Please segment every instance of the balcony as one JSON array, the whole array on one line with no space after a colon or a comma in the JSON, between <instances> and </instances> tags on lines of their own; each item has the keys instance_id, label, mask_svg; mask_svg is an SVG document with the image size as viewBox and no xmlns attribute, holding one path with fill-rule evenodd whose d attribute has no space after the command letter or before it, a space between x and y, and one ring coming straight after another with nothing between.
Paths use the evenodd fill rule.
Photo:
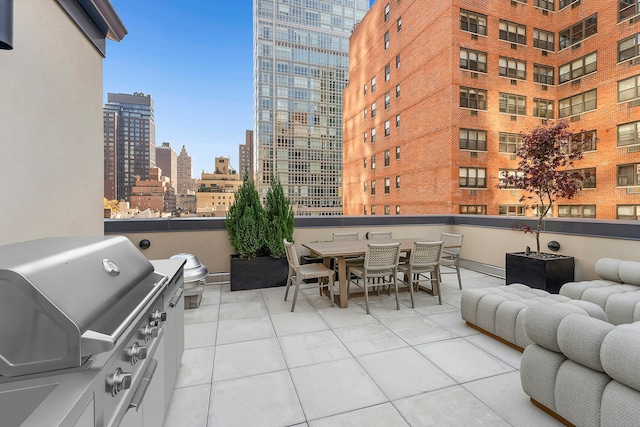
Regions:
<instances>
[{"instance_id":1,"label":"balcony","mask_svg":"<svg viewBox=\"0 0 640 427\"><path fill-rule=\"evenodd\" d=\"M366 425L377 423L392 425L560 425L555 419L532 405L520 386L519 370L521 353L466 326L459 314L461 292L454 274L443 274L443 306L427 293L418 293L415 310L410 308L409 294L401 292L401 309L396 311L394 297L383 294L371 298L371 315L366 315L363 298L354 298L347 309L333 308L311 283L300 294L294 314L290 312L290 302L283 301L284 288L231 292L226 277L231 250L222 218L105 221L105 234L125 234L135 243L148 238L152 246L144 252L151 260L184 251L195 253L220 282L207 284L200 308L185 311L185 353L164 426L267 425ZM503 285L505 252L521 251L534 242L533 237L513 230L516 225L532 225L532 218L461 215L426 216L380 216L320 218L296 218L295 238L301 255L306 253L300 242L330 240L332 231L348 231L392 230L394 237L438 238L440 231L464 234L462 270L463 289ZM636 248L640 233L640 224L630 221L546 219L541 240L544 245L553 239L561 244L560 253L576 256L576 280L595 278L593 267L597 258L608 257L639 260Z\"/></svg>"}]
</instances>

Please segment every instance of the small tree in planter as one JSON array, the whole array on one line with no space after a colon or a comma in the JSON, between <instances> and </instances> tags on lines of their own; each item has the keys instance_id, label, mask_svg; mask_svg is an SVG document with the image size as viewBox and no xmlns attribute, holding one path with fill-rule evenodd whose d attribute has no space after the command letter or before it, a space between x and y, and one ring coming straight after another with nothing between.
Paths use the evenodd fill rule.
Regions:
<instances>
[{"instance_id":1,"label":"small tree in planter","mask_svg":"<svg viewBox=\"0 0 640 427\"><path fill-rule=\"evenodd\" d=\"M538 206L538 218L536 230L529 227L522 227L523 232L532 232L536 238L536 253L541 255L540 244L540 232L543 220L551 210L553 205L558 198L571 199L580 190L582 182L589 176L582 170L573 170L574 162L583 158L582 145L570 145L571 134L567 121L563 120L556 123L537 127L530 134L523 134L523 144L514 152L519 159L515 175L505 171L501 174L499 188L514 188L522 190L529 194L521 196L520 202L528 201L527 208Z\"/></svg>"},{"instance_id":2,"label":"small tree in planter","mask_svg":"<svg viewBox=\"0 0 640 427\"><path fill-rule=\"evenodd\" d=\"M294 221L294 215L292 207L289 200L285 197L283 188L278 178L272 175L266 201L265 209L268 228L268 232L266 238L266 244L270 257L277 258L284 256L285 250L283 240L285 237L289 242L293 241Z\"/></svg>"},{"instance_id":3,"label":"small tree in planter","mask_svg":"<svg viewBox=\"0 0 640 427\"><path fill-rule=\"evenodd\" d=\"M225 223L231 244L236 254L241 258L248 259L265 255L266 249L267 219L257 191L253 182L248 178L248 174L245 174L242 185L238 189L236 193L234 202L229 209Z\"/></svg>"}]
</instances>

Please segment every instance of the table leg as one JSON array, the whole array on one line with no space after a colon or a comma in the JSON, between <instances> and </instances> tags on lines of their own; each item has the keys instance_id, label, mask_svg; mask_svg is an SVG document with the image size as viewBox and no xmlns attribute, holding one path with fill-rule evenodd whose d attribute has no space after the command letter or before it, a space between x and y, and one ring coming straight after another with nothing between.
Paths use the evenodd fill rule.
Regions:
<instances>
[{"instance_id":1,"label":"table leg","mask_svg":"<svg viewBox=\"0 0 640 427\"><path fill-rule=\"evenodd\" d=\"M339 289L339 298L338 305L342 308L348 308L347 282L346 271L346 265L345 258L346 257L342 256L338 258L338 267Z\"/></svg>"}]
</instances>

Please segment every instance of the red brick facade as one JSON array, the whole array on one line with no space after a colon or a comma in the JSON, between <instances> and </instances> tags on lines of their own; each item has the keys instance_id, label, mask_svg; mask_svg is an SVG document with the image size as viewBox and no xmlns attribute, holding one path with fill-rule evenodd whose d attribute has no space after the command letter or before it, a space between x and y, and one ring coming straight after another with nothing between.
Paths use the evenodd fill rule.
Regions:
<instances>
[{"instance_id":1,"label":"red brick facade","mask_svg":"<svg viewBox=\"0 0 640 427\"><path fill-rule=\"evenodd\" d=\"M640 182L625 187L617 178L618 165L640 163L640 153L631 148L618 146L618 125L640 121L640 108L632 101L640 97L639 76L629 102L619 102L618 81L640 75L640 60L619 60L619 41L640 33L640 19L618 19L618 1L582 0L559 10L559 1L555 0L555 11L544 10L538 0L456 0L445 2L414 0L377 0L352 35L350 42L350 82L344 92L344 215L470 213L478 205L481 213L492 215L508 212L507 205L520 205L521 191L497 189L499 169L515 169L517 161L507 152L500 152L500 134L527 132L544 122L540 115L534 117L534 99L552 101L554 118L559 119L560 101L572 97L573 112L563 109L563 118L569 119L573 133L596 130L597 150L587 151L578 168L596 168L595 188L585 188L573 200L561 201L557 205L574 205L574 217L582 214L581 205L601 219L617 218L619 205L640 205L640 194L633 194ZM597 59L594 70L590 57L581 62L584 75L559 84L560 67L594 53ZM461 48L486 54L486 71L461 69ZM486 147L461 147L460 128L486 132ZM479 105L460 106L463 88L486 90L486 110ZM534 46L534 30L543 30L554 35L553 48L549 52ZM553 68L553 81L543 85L539 76L534 83L534 64ZM516 102L507 108L518 107L515 96L525 100L525 111L499 112L507 97ZM485 181L468 179L463 187L460 181L461 168L468 173L485 170ZM477 34L473 13L486 18L486 34ZM539 46L548 39L539 34L536 42ZM570 209L564 206L561 216L569 216ZM385 121L389 121L389 135L385 136ZM554 206L553 217L559 216L558 206ZM389 80L385 81L387 63L389 67ZM640 167L634 170L638 181ZM577 112L581 104L587 111ZM385 107L387 92L390 106ZM372 117L372 103L377 113ZM371 88L375 76L375 93ZM389 44L385 49L385 33ZM503 69L509 76L499 75ZM372 128L376 135L372 143ZM372 156L376 167L372 171ZM386 151L389 159L385 166Z\"/></svg>"}]
</instances>

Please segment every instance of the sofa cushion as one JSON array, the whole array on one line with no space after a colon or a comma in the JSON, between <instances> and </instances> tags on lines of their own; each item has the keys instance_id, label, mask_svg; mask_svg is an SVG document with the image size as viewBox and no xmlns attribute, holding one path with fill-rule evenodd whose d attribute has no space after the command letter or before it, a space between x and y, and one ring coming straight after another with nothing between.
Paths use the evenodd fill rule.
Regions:
<instances>
[{"instance_id":1,"label":"sofa cushion","mask_svg":"<svg viewBox=\"0 0 640 427\"><path fill-rule=\"evenodd\" d=\"M602 343L607 334L616 327L609 323L596 318L588 317L578 314L569 314L559 323L557 334L558 345L563 354L572 360L586 367L599 372L604 372L600 357L600 351Z\"/></svg>"},{"instance_id":2,"label":"sofa cushion","mask_svg":"<svg viewBox=\"0 0 640 427\"><path fill-rule=\"evenodd\" d=\"M640 291L630 292L614 294L608 298L605 307L605 311L608 321L613 324L616 325L632 323L640 319L637 317L640 312Z\"/></svg>"},{"instance_id":3,"label":"sofa cushion","mask_svg":"<svg viewBox=\"0 0 640 427\"><path fill-rule=\"evenodd\" d=\"M561 321L569 314L575 313L584 315L588 314L584 309L576 305L561 302L554 304L538 304L528 309L525 314L524 323L524 328L525 332L530 339L537 344L549 350L556 352L562 352L558 344L557 333L558 327Z\"/></svg>"},{"instance_id":4,"label":"sofa cushion","mask_svg":"<svg viewBox=\"0 0 640 427\"><path fill-rule=\"evenodd\" d=\"M605 371L609 376L623 384L636 390L640 390L640 321L632 324L626 324L617 326L607 335L603 341L601 351L601 362Z\"/></svg>"},{"instance_id":5,"label":"sofa cushion","mask_svg":"<svg viewBox=\"0 0 640 427\"><path fill-rule=\"evenodd\" d=\"M576 426L589 426L598 427L605 424L601 423L601 416L600 403L606 387L612 380L609 376L602 372L597 372L571 360L566 360L558 369L554 390L556 410L558 414Z\"/></svg>"},{"instance_id":6,"label":"sofa cushion","mask_svg":"<svg viewBox=\"0 0 640 427\"><path fill-rule=\"evenodd\" d=\"M595 265L595 272L600 278L616 282L622 282L619 275L618 269L620 264L622 260L611 258L600 258Z\"/></svg>"},{"instance_id":7,"label":"sofa cushion","mask_svg":"<svg viewBox=\"0 0 640 427\"><path fill-rule=\"evenodd\" d=\"M640 392L615 381L609 382L604 391L601 404L601 418L603 426L637 426L640 419L640 405L637 404L640 400Z\"/></svg>"},{"instance_id":8,"label":"sofa cushion","mask_svg":"<svg viewBox=\"0 0 640 427\"><path fill-rule=\"evenodd\" d=\"M619 265L618 270L618 274L620 278L622 283L630 284L631 285L640 286L640 262L632 261L622 261Z\"/></svg>"}]
</instances>

